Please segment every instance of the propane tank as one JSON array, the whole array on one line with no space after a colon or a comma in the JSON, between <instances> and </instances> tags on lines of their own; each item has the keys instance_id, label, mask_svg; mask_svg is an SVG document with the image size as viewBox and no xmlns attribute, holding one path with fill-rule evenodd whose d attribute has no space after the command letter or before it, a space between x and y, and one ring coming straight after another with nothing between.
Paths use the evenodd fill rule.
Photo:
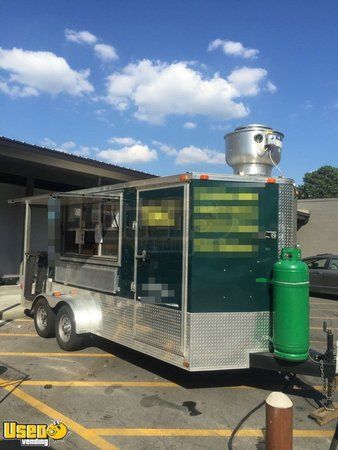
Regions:
<instances>
[{"instance_id":1,"label":"propane tank","mask_svg":"<svg viewBox=\"0 0 338 450\"><path fill-rule=\"evenodd\" d=\"M281 255L281 259L274 264L272 277L273 295L273 337L274 355L279 358L292 361L304 361L308 359L309 355L309 274L307 265L301 261L301 252L300 248L283 248Z\"/></svg>"}]
</instances>

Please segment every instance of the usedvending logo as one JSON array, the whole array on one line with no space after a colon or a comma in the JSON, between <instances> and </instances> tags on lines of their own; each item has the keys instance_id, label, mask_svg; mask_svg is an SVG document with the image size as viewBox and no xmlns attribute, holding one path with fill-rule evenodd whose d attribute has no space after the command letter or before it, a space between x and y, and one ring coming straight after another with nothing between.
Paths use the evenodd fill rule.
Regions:
<instances>
[{"instance_id":1,"label":"usedvending logo","mask_svg":"<svg viewBox=\"0 0 338 450\"><path fill-rule=\"evenodd\" d=\"M18 423L15 421L3 421L3 439L8 440L19 440L22 447L23 446L50 447L51 440L53 441L61 441L66 437L68 430L65 424L59 421L55 421L49 425L45 424L36 424Z\"/></svg>"}]
</instances>

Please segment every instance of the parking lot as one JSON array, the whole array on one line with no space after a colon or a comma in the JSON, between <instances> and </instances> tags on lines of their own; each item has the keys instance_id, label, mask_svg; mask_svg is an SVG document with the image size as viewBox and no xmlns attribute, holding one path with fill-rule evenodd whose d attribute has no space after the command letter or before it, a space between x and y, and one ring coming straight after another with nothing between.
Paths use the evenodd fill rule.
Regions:
<instances>
[{"instance_id":1,"label":"parking lot","mask_svg":"<svg viewBox=\"0 0 338 450\"><path fill-rule=\"evenodd\" d=\"M263 400L274 390L281 390L282 380L278 374L259 371L240 371L194 374L190 374L118 345L99 339L90 339L87 347L77 352L64 352L59 349L54 339L42 339L36 335L32 319L24 317L1 322L0 375L2 384L0 413L1 421L11 419L21 423L49 423L56 419L65 423L70 431L64 441L52 443L53 448L80 449L104 448L139 449L157 448L162 449L180 448L189 449L225 449L232 430L245 414ZM300 377L297 386L286 390L294 404L294 448L299 449L324 449L329 447L335 423L320 427L307 415L317 408L322 397L319 379ZM323 350L325 346L325 336L321 330L323 319L331 319L333 328L338 329L338 300L311 297L311 335L313 348ZM252 448L264 449L265 412L262 408L245 423L236 436L233 448L243 449ZM17 381L25 377L29 377L17 387ZM2 441L4 448L15 448Z\"/></svg>"}]
</instances>

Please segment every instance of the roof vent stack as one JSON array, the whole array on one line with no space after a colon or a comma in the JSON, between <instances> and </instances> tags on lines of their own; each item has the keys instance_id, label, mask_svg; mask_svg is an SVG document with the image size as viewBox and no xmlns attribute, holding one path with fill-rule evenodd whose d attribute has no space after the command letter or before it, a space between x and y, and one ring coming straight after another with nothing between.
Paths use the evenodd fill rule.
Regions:
<instances>
[{"instance_id":1,"label":"roof vent stack","mask_svg":"<svg viewBox=\"0 0 338 450\"><path fill-rule=\"evenodd\" d=\"M229 134L225 135L225 142L226 162L234 169L234 174L241 175L256 175L270 177L273 167L277 167L281 159L282 143L284 136L281 132L274 130L270 127L259 124L250 124L250 125L239 127Z\"/></svg>"}]
</instances>

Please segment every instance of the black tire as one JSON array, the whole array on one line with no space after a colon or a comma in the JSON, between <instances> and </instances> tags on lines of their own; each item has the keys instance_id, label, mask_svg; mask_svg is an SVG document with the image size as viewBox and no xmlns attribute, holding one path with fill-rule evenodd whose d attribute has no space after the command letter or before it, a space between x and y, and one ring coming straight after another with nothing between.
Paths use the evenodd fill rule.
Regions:
<instances>
[{"instance_id":1,"label":"black tire","mask_svg":"<svg viewBox=\"0 0 338 450\"><path fill-rule=\"evenodd\" d=\"M35 329L38 335L44 338L49 338L55 336L55 320L56 314L50 306L45 298L39 298L37 302L34 307L34 323Z\"/></svg>"},{"instance_id":2,"label":"black tire","mask_svg":"<svg viewBox=\"0 0 338 450\"><path fill-rule=\"evenodd\" d=\"M83 342L83 335L76 334L75 329L75 322L73 313L70 307L64 304L59 310L56 316L55 327L55 333L58 344L60 348L66 351L70 351L75 350L80 348Z\"/></svg>"}]
</instances>

